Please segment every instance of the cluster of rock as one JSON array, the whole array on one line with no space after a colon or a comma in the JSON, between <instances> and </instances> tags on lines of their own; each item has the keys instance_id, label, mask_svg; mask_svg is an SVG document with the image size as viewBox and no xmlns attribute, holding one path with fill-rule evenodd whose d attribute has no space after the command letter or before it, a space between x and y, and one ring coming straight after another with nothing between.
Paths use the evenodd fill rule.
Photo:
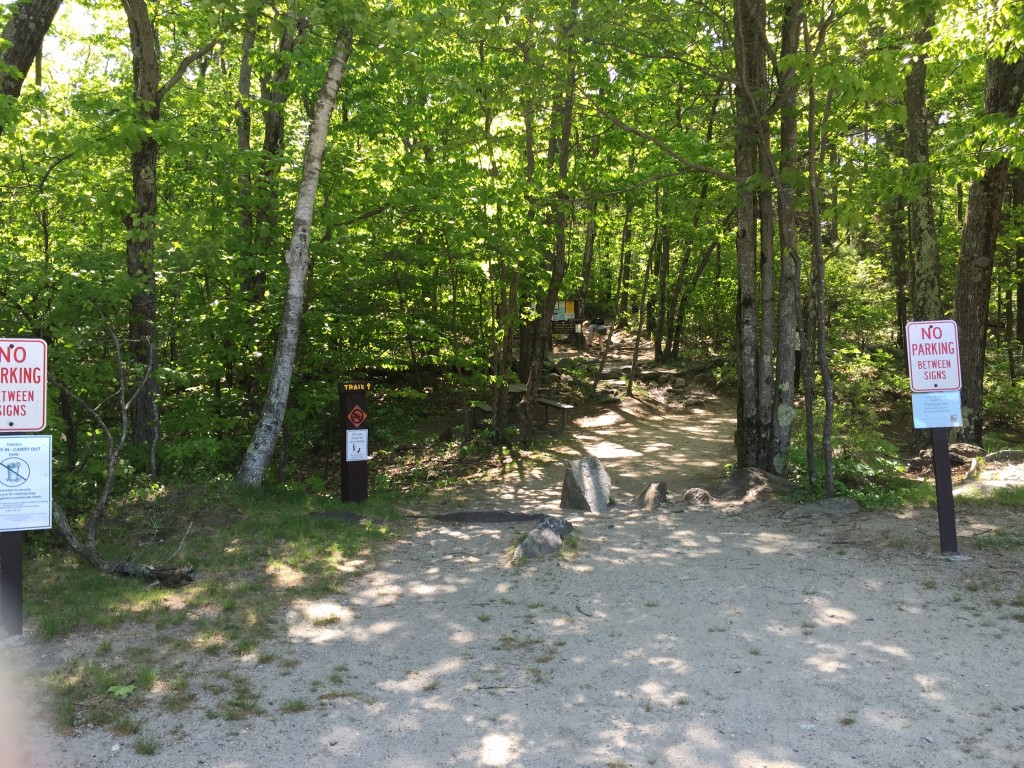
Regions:
<instances>
[{"instance_id":1,"label":"cluster of rock","mask_svg":"<svg viewBox=\"0 0 1024 768\"><path fill-rule=\"evenodd\" d=\"M852 499L841 497L782 507L777 505L800 488L797 484L755 469L747 468L737 470L712 492L702 488L688 488L681 495L678 502L670 503L667 486L664 482L653 483L625 504L614 505L611 495L611 478L601 461L593 456L568 463L564 476L560 504L561 509L576 515L604 514L614 507L634 511L681 513L712 507L735 508L739 506L772 502L774 511L783 519L794 519L852 514L860 511L860 505ZM557 552L573 529L572 523L560 516L550 515L544 517L539 524L514 551L512 561L516 563Z\"/></svg>"},{"instance_id":2,"label":"cluster of rock","mask_svg":"<svg viewBox=\"0 0 1024 768\"><path fill-rule=\"evenodd\" d=\"M982 447L967 443L954 443L949 446L950 464L954 466L966 465L985 457L986 453ZM908 469L915 470L931 469L933 461L933 452L930 448L922 451L908 462Z\"/></svg>"}]
</instances>

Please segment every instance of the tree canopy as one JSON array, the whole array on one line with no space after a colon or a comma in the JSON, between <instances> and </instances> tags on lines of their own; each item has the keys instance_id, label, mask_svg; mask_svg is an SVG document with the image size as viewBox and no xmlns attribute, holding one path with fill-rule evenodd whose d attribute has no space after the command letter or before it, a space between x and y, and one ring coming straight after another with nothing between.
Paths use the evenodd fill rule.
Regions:
<instances>
[{"instance_id":1,"label":"tree canopy","mask_svg":"<svg viewBox=\"0 0 1024 768\"><path fill-rule=\"evenodd\" d=\"M901 358L902 328L907 320L957 317L965 340L965 436L980 442L987 417L993 340L1012 380L1024 326L1024 141L1019 108L1024 82L1024 12L1016 0L887 4L867 0L716 3L593 0L435 3L430 0L165 3L161 0L13 1L1 10L0 254L6 267L0 306L5 335L46 338L56 387L49 420L70 468L84 463L93 423L76 401L103 412L117 386L141 386L132 406L133 463L154 472L232 473L241 463L270 385L286 295L299 325L284 424L299 451L326 450L339 380L398 371L438 373L481 391L519 377L533 398L556 300L575 299L582 312L651 335L659 362L716 354L733 360L739 400L738 462L782 474L791 467L794 444L804 444L810 478L833 460L832 429L853 423ZM308 225L308 271L295 278L290 247L318 99L342 29L349 41ZM832 384L838 367L851 379Z\"/></svg>"}]
</instances>

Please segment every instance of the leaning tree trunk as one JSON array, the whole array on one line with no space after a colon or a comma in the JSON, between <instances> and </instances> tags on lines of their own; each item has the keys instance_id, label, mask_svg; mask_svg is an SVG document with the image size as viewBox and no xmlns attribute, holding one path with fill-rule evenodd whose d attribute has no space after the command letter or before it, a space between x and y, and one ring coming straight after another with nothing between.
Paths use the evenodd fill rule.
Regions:
<instances>
[{"instance_id":1,"label":"leaning tree trunk","mask_svg":"<svg viewBox=\"0 0 1024 768\"><path fill-rule=\"evenodd\" d=\"M43 41L63 0L24 0L17 4L0 34L0 96L19 98L24 81L33 61L40 55ZM0 135L4 130L4 123L0 118Z\"/></svg>"},{"instance_id":2,"label":"leaning tree trunk","mask_svg":"<svg viewBox=\"0 0 1024 768\"><path fill-rule=\"evenodd\" d=\"M63 0L30 0L18 3L0 34L6 45L0 46L0 63L7 66L0 69L0 94L17 98L20 94L23 83L33 61L41 50L43 41Z\"/></svg>"},{"instance_id":3,"label":"leaning tree trunk","mask_svg":"<svg viewBox=\"0 0 1024 768\"><path fill-rule=\"evenodd\" d=\"M273 368L261 416L235 479L238 484L247 487L259 487L271 459L286 411L299 340L306 281L309 264L309 239L319 179L325 153L329 126L352 45L352 34L343 28L337 34L333 55L321 88L308 134L302 177L294 216L291 243L285 257L288 269L288 282Z\"/></svg>"},{"instance_id":4,"label":"leaning tree trunk","mask_svg":"<svg viewBox=\"0 0 1024 768\"><path fill-rule=\"evenodd\" d=\"M972 184L962 236L956 286L956 318L959 324L961 357L963 426L961 430L962 439L980 445L982 441L982 409L988 315L996 244L1001 222L1003 200L1008 182L1009 158L1005 156L987 168L982 177ZM1001 58L987 61L986 75L985 112L990 115L1001 114L1012 117L1018 112L1024 88L1024 59L1009 63Z\"/></svg>"}]
</instances>

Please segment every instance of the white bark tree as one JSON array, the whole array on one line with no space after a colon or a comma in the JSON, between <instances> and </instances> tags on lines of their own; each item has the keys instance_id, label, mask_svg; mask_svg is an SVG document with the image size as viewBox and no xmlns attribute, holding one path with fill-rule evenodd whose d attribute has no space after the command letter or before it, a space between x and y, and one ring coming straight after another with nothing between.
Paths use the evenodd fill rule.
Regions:
<instances>
[{"instance_id":1,"label":"white bark tree","mask_svg":"<svg viewBox=\"0 0 1024 768\"><path fill-rule=\"evenodd\" d=\"M288 280L274 362L262 413L235 479L238 485L259 488L273 453L286 411L300 334L305 287L309 264L309 241L316 195L325 152L329 126L352 47L352 34L344 28L337 33L333 53L319 94L308 134L290 245L285 257L288 270Z\"/></svg>"}]
</instances>

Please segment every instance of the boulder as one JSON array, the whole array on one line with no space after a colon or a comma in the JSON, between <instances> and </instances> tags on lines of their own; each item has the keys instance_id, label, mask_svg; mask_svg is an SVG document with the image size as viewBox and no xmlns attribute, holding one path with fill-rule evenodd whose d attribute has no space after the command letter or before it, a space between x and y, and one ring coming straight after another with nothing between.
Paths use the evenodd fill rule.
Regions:
<instances>
[{"instance_id":1,"label":"boulder","mask_svg":"<svg viewBox=\"0 0 1024 768\"><path fill-rule=\"evenodd\" d=\"M982 457L986 455L985 449L979 446L968 443L954 443L949 446L950 454L954 453L969 459Z\"/></svg>"},{"instance_id":2,"label":"boulder","mask_svg":"<svg viewBox=\"0 0 1024 768\"><path fill-rule=\"evenodd\" d=\"M667 484L663 482L659 482L650 484L645 491L639 494L630 501L631 505L648 511L653 511L658 507L666 504L668 500Z\"/></svg>"},{"instance_id":3,"label":"boulder","mask_svg":"<svg viewBox=\"0 0 1024 768\"><path fill-rule=\"evenodd\" d=\"M560 549L565 539L573 530L572 524L564 518L554 515L546 515L524 540L513 552L511 560L513 564L518 564L525 560L552 554Z\"/></svg>"},{"instance_id":4,"label":"boulder","mask_svg":"<svg viewBox=\"0 0 1024 768\"><path fill-rule=\"evenodd\" d=\"M610 478L603 464L594 456L573 461L567 466L563 482L560 505L561 509L569 509L603 513L607 511L610 503L611 483Z\"/></svg>"},{"instance_id":5,"label":"boulder","mask_svg":"<svg viewBox=\"0 0 1024 768\"><path fill-rule=\"evenodd\" d=\"M538 527L532 530L523 542L514 550L511 560L514 565L523 561L555 553L561 548L563 539L555 531L548 528Z\"/></svg>"}]
</instances>

